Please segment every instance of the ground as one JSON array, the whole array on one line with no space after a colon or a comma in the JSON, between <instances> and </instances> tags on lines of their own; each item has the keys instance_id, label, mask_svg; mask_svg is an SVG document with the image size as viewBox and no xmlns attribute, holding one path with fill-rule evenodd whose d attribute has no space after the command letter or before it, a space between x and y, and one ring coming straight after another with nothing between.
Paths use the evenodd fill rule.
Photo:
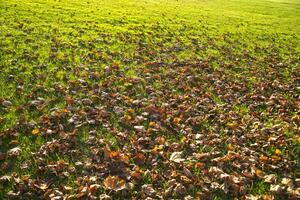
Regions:
<instances>
[{"instance_id":1,"label":"ground","mask_svg":"<svg viewBox=\"0 0 300 200\"><path fill-rule=\"evenodd\" d=\"M0 199L175 199L295 199L300 198L300 64L300 4L298 0L139 0L1 0L0 5L0 193Z\"/></svg>"}]
</instances>

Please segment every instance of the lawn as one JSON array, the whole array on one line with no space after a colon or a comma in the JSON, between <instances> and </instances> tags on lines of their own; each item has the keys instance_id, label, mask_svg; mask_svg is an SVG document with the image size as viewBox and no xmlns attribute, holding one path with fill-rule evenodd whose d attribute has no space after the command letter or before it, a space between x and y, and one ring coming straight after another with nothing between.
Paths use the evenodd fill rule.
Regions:
<instances>
[{"instance_id":1,"label":"lawn","mask_svg":"<svg viewBox=\"0 0 300 200\"><path fill-rule=\"evenodd\" d=\"M0 0L0 199L186 199L298 199L300 195L300 1L293 0L108 0Z\"/></svg>"}]
</instances>

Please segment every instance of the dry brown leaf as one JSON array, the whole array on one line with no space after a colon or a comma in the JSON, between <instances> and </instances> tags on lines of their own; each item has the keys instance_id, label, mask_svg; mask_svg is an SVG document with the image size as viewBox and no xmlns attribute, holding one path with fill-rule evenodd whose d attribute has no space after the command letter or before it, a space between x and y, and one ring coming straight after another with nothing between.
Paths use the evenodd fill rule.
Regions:
<instances>
[{"instance_id":1,"label":"dry brown leaf","mask_svg":"<svg viewBox=\"0 0 300 200\"><path fill-rule=\"evenodd\" d=\"M276 181L276 175L274 174L268 174L270 175L265 175L264 178L264 182L269 183L275 183Z\"/></svg>"},{"instance_id":2,"label":"dry brown leaf","mask_svg":"<svg viewBox=\"0 0 300 200\"><path fill-rule=\"evenodd\" d=\"M137 153L134 158L135 163L138 165L143 165L146 159L145 155L142 153Z\"/></svg>"},{"instance_id":3,"label":"dry brown leaf","mask_svg":"<svg viewBox=\"0 0 300 200\"><path fill-rule=\"evenodd\" d=\"M285 188L279 185L271 185L270 188L270 192L278 194L282 192L284 189Z\"/></svg>"},{"instance_id":4,"label":"dry brown leaf","mask_svg":"<svg viewBox=\"0 0 300 200\"><path fill-rule=\"evenodd\" d=\"M90 190L91 194L95 194L97 192L98 188L102 187L98 184L93 184L89 186L89 192Z\"/></svg>"},{"instance_id":5,"label":"dry brown leaf","mask_svg":"<svg viewBox=\"0 0 300 200\"><path fill-rule=\"evenodd\" d=\"M20 155L21 149L18 147L16 147L11 149L7 152L7 155L10 157L16 157Z\"/></svg>"},{"instance_id":6,"label":"dry brown leaf","mask_svg":"<svg viewBox=\"0 0 300 200\"><path fill-rule=\"evenodd\" d=\"M148 184L147 185L143 185L142 188L142 193L149 197L155 197L156 196L156 192L153 188L152 185Z\"/></svg>"},{"instance_id":7,"label":"dry brown leaf","mask_svg":"<svg viewBox=\"0 0 300 200\"><path fill-rule=\"evenodd\" d=\"M294 185L293 184L293 183L292 179L288 178L283 178L281 182L281 184L288 186Z\"/></svg>"},{"instance_id":8,"label":"dry brown leaf","mask_svg":"<svg viewBox=\"0 0 300 200\"><path fill-rule=\"evenodd\" d=\"M119 178L118 176L108 176L104 181L104 186L108 189L116 191L122 190L126 188L126 185L124 180Z\"/></svg>"},{"instance_id":9,"label":"dry brown leaf","mask_svg":"<svg viewBox=\"0 0 300 200\"><path fill-rule=\"evenodd\" d=\"M173 190L176 195L181 195L185 193L186 191L186 190L185 186L179 183L177 183L174 189L175 190Z\"/></svg>"},{"instance_id":10,"label":"dry brown leaf","mask_svg":"<svg viewBox=\"0 0 300 200\"><path fill-rule=\"evenodd\" d=\"M101 194L99 198L101 200L111 200L111 197L106 194Z\"/></svg>"}]
</instances>

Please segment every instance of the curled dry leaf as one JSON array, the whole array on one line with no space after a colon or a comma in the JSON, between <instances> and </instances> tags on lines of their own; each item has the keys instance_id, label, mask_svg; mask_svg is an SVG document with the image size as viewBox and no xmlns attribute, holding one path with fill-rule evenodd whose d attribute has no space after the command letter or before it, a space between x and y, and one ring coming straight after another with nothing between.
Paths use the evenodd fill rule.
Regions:
<instances>
[{"instance_id":1,"label":"curled dry leaf","mask_svg":"<svg viewBox=\"0 0 300 200\"><path fill-rule=\"evenodd\" d=\"M122 190L126 188L126 185L124 180L119 178L118 176L108 176L104 181L104 186L108 189L116 191L118 191Z\"/></svg>"},{"instance_id":2,"label":"curled dry leaf","mask_svg":"<svg viewBox=\"0 0 300 200\"><path fill-rule=\"evenodd\" d=\"M95 194L97 192L98 188L102 187L98 184L93 184L89 186L89 189L90 193Z\"/></svg>"},{"instance_id":3,"label":"curled dry leaf","mask_svg":"<svg viewBox=\"0 0 300 200\"><path fill-rule=\"evenodd\" d=\"M186 176L190 178L193 178L194 177L191 171L185 167L183 167L183 171Z\"/></svg>"},{"instance_id":4,"label":"curled dry leaf","mask_svg":"<svg viewBox=\"0 0 300 200\"><path fill-rule=\"evenodd\" d=\"M257 200L260 198L258 196L254 196L254 195L249 194L245 196L245 200Z\"/></svg>"},{"instance_id":5,"label":"curled dry leaf","mask_svg":"<svg viewBox=\"0 0 300 200\"><path fill-rule=\"evenodd\" d=\"M276 175L274 174L268 174L270 175L265 175L264 178L264 182L269 183L275 183L276 181Z\"/></svg>"},{"instance_id":6,"label":"curled dry leaf","mask_svg":"<svg viewBox=\"0 0 300 200\"><path fill-rule=\"evenodd\" d=\"M143 126L134 126L134 129L137 131L141 131L139 132L145 131L145 127Z\"/></svg>"},{"instance_id":7,"label":"curled dry leaf","mask_svg":"<svg viewBox=\"0 0 300 200\"><path fill-rule=\"evenodd\" d=\"M1 184L5 183L10 182L11 178L12 177L6 175L1 177L0 178L0 184Z\"/></svg>"},{"instance_id":8,"label":"curled dry leaf","mask_svg":"<svg viewBox=\"0 0 300 200\"><path fill-rule=\"evenodd\" d=\"M41 190L45 190L49 187L46 183L42 183L40 184L34 184L35 187Z\"/></svg>"},{"instance_id":9,"label":"curled dry leaf","mask_svg":"<svg viewBox=\"0 0 300 200\"><path fill-rule=\"evenodd\" d=\"M21 149L18 147L16 147L11 149L7 152L7 155L10 157L16 157L20 155Z\"/></svg>"},{"instance_id":10,"label":"curled dry leaf","mask_svg":"<svg viewBox=\"0 0 300 200\"><path fill-rule=\"evenodd\" d=\"M300 188L296 189L291 188L293 187L288 187L287 189L287 193L288 193L291 199L299 199L300 197Z\"/></svg>"},{"instance_id":11,"label":"curled dry leaf","mask_svg":"<svg viewBox=\"0 0 300 200\"><path fill-rule=\"evenodd\" d=\"M111 200L111 197L109 195L105 194L101 194L99 198L101 200Z\"/></svg>"},{"instance_id":12,"label":"curled dry leaf","mask_svg":"<svg viewBox=\"0 0 300 200\"><path fill-rule=\"evenodd\" d=\"M185 161L186 160L182 158L182 152L173 152L170 157L170 161L172 161L178 163Z\"/></svg>"},{"instance_id":13,"label":"curled dry leaf","mask_svg":"<svg viewBox=\"0 0 300 200\"><path fill-rule=\"evenodd\" d=\"M277 194L280 194L284 189L285 188L279 185L271 185L270 188L270 192Z\"/></svg>"},{"instance_id":14,"label":"curled dry leaf","mask_svg":"<svg viewBox=\"0 0 300 200\"><path fill-rule=\"evenodd\" d=\"M293 184L293 183L292 179L288 178L283 178L281 182L281 184L288 186L294 185Z\"/></svg>"},{"instance_id":15,"label":"curled dry leaf","mask_svg":"<svg viewBox=\"0 0 300 200\"><path fill-rule=\"evenodd\" d=\"M176 195L181 195L185 193L186 193L186 190L185 186L179 183L178 182L174 189L174 193L178 194Z\"/></svg>"},{"instance_id":16,"label":"curled dry leaf","mask_svg":"<svg viewBox=\"0 0 300 200\"><path fill-rule=\"evenodd\" d=\"M188 195L189 196L185 196L184 199L185 200L193 200L194 198L192 196Z\"/></svg>"},{"instance_id":17,"label":"curled dry leaf","mask_svg":"<svg viewBox=\"0 0 300 200\"><path fill-rule=\"evenodd\" d=\"M12 103L10 101L6 100L5 99L2 103L2 104L4 107L8 107L12 106Z\"/></svg>"},{"instance_id":18,"label":"curled dry leaf","mask_svg":"<svg viewBox=\"0 0 300 200\"><path fill-rule=\"evenodd\" d=\"M142 188L142 193L149 197L155 197L156 196L156 192L153 188L152 185L148 184L147 185L143 185Z\"/></svg>"},{"instance_id":19,"label":"curled dry leaf","mask_svg":"<svg viewBox=\"0 0 300 200\"><path fill-rule=\"evenodd\" d=\"M7 194L8 199L15 199L20 198L20 192L16 193L12 191L9 191Z\"/></svg>"}]
</instances>

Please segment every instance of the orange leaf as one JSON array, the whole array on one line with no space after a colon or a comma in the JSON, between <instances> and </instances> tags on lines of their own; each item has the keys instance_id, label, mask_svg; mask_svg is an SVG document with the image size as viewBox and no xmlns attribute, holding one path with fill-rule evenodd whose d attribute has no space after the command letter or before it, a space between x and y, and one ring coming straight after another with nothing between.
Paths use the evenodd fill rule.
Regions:
<instances>
[{"instance_id":1,"label":"orange leaf","mask_svg":"<svg viewBox=\"0 0 300 200\"><path fill-rule=\"evenodd\" d=\"M149 127L152 127L156 125L156 123L154 122L150 122L149 125Z\"/></svg>"},{"instance_id":2,"label":"orange leaf","mask_svg":"<svg viewBox=\"0 0 300 200\"><path fill-rule=\"evenodd\" d=\"M197 162L195 165L196 168L204 168L205 164L201 162Z\"/></svg>"},{"instance_id":3,"label":"orange leaf","mask_svg":"<svg viewBox=\"0 0 300 200\"><path fill-rule=\"evenodd\" d=\"M182 118L176 117L173 119L174 124L175 123L176 124L180 123L181 119Z\"/></svg>"},{"instance_id":4,"label":"orange leaf","mask_svg":"<svg viewBox=\"0 0 300 200\"><path fill-rule=\"evenodd\" d=\"M261 155L259 159L264 162L267 162L268 161L268 157L263 155Z\"/></svg>"},{"instance_id":5,"label":"orange leaf","mask_svg":"<svg viewBox=\"0 0 300 200\"><path fill-rule=\"evenodd\" d=\"M263 175L263 171L258 169L256 169L255 174L258 175L256 176L261 178Z\"/></svg>"},{"instance_id":6,"label":"orange leaf","mask_svg":"<svg viewBox=\"0 0 300 200\"><path fill-rule=\"evenodd\" d=\"M111 151L109 154L109 158L114 159L119 159L120 157L120 153L116 151Z\"/></svg>"}]
</instances>

